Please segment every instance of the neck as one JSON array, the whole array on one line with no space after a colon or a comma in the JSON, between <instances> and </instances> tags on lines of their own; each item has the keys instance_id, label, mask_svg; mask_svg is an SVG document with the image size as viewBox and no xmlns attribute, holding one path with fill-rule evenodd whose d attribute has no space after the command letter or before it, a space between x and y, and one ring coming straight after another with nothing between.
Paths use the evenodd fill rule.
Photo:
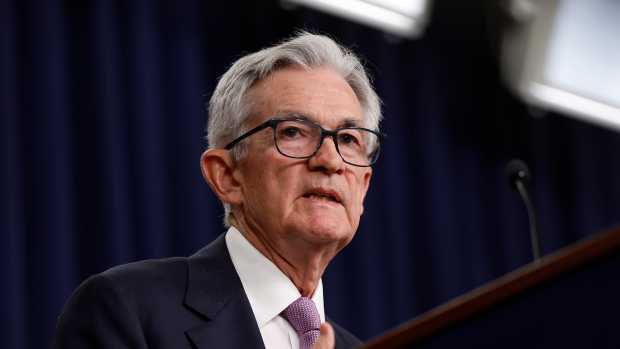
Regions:
<instances>
[{"instance_id":1,"label":"neck","mask_svg":"<svg viewBox=\"0 0 620 349\"><path fill-rule=\"evenodd\" d=\"M248 241L262 254L276 265L293 283L297 288L302 296L307 297L311 297L314 293L323 273L327 266L338 250L336 244L327 244L317 245L309 243L300 239L282 237L278 239L271 238L260 229L253 229L254 225L249 224L243 219L234 219L232 225L239 230Z\"/></svg>"}]
</instances>

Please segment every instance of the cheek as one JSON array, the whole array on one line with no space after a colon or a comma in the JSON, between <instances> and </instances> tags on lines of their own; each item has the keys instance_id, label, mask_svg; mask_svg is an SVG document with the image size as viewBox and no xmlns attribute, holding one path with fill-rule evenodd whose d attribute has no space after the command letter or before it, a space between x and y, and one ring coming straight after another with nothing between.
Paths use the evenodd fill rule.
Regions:
<instances>
[{"instance_id":1,"label":"cheek","mask_svg":"<svg viewBox=\"0 0 620 349\"><path fill-rule=\"evenodd\" d=\"M257 214L265 209L268 209L271 204L273 204L274 198L273 199L274 194L273 183L269 182L270 175L266 173L264 168L255 166L252 170L246 171L243 184L244 188L245 204L247 209L253 212L252 214Z\"/></svg>"},{"instance_id":2,"label":"cheek","mask_svg":"<svg viewBox=\"0 0 620 349\"><path fill-rule=\"evenodd\" d=\"M255 193L259 196L258 200L266 207L270 207L282 213L289 209L288 205L295 197L297 190L300 175L284 167L279 168L266 168L255 173L252 179L253 185L257 188Z\"/></svg>"},{"instance_id":3,"label":"cheek","mask_svg":"<svg viewBox=\"0 0 620 349\"><path fill-rule=\"evenodd\" d=\"M350 214L353 218L358 217L362 214L363 208L364 188L361 181L358 181L357 179L351 183L350 187L351 189Z\"/></svg>"}]
</instances>

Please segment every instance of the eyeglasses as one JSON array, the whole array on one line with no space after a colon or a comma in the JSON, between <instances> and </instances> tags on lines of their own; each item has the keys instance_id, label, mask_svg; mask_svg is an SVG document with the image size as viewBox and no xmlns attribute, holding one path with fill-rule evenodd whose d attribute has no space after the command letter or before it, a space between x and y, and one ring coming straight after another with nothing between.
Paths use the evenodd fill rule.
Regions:
<instances>
[{"instance_id":1,"label":"eyeglasses","mask_svg":"<svg viewBox=\"0 0 620 349\"><path fill-rule=\"evenodd\" d=\"M329 136L333 139L337 150L343 161L353 166L366 167L373 165L378 159L381 141L384 135L376 131L359 127L343 127L330 131L311 121L303 118L293 117L295 118L272 118L253 128L226 145L224 149L229 150L244 139L266 128L272 128L274 140L278 152L287 157L301 159L310 158L316 154L321 146L325 137Z\"/></svg>"}]
</instances>

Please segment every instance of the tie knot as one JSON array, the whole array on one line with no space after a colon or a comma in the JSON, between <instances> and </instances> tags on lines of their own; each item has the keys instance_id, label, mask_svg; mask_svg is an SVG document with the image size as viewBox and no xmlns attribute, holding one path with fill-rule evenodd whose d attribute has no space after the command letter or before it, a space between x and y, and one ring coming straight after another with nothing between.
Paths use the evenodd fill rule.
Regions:
<instances>
[{"instance_id":1,"label":"tie knot","mask_svg":"<svg viewBox=\"0 0 620 349\"><path fill-rule=\"evenodd\" d=\"M320 317L315 304L312 300L306 297L300 297L288 306L281 314L286 318L296 331L300 339L302 348L309 348L317 340L320 333Z\"/></svg>"}]
</instances>

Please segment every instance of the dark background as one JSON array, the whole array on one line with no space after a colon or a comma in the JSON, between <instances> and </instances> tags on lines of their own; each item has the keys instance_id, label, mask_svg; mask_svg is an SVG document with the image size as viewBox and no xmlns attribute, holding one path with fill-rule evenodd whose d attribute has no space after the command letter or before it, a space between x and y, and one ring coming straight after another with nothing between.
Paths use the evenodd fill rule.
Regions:
<instances>
[{"instance_id":1,"label":"dark background","mask_svg":"<svg viewBox=\"0 0 620 349\"><path fill-rule=\"evenodd\" d=\"M335 259L324 278L327 314L362 338L368 339L439 304L531 261L526 211L515 193L509 189L503 170L507 162L516 156L528 162L534 175L533 195L540 217L543 253L550 253L577 240L620 222L620 134L552 113L535 116L502 85L495 51L496 17L487 2L436 0L427 34L418 41L396 41L375 30L307 9L283 10L277 1L0 1L1 202L0 212L1 336L5 348L48 348L57 316L73 289L88 276L118 264L145 258L192 254L223 231L221 206L200 176L199 157L204 148L205 106L218 78L237 57L279 41L300 27L327 34L364 56L384 105L383 131L389 135L376 166L361 225L354 242Z\"/></svg>"}]
</instances>

